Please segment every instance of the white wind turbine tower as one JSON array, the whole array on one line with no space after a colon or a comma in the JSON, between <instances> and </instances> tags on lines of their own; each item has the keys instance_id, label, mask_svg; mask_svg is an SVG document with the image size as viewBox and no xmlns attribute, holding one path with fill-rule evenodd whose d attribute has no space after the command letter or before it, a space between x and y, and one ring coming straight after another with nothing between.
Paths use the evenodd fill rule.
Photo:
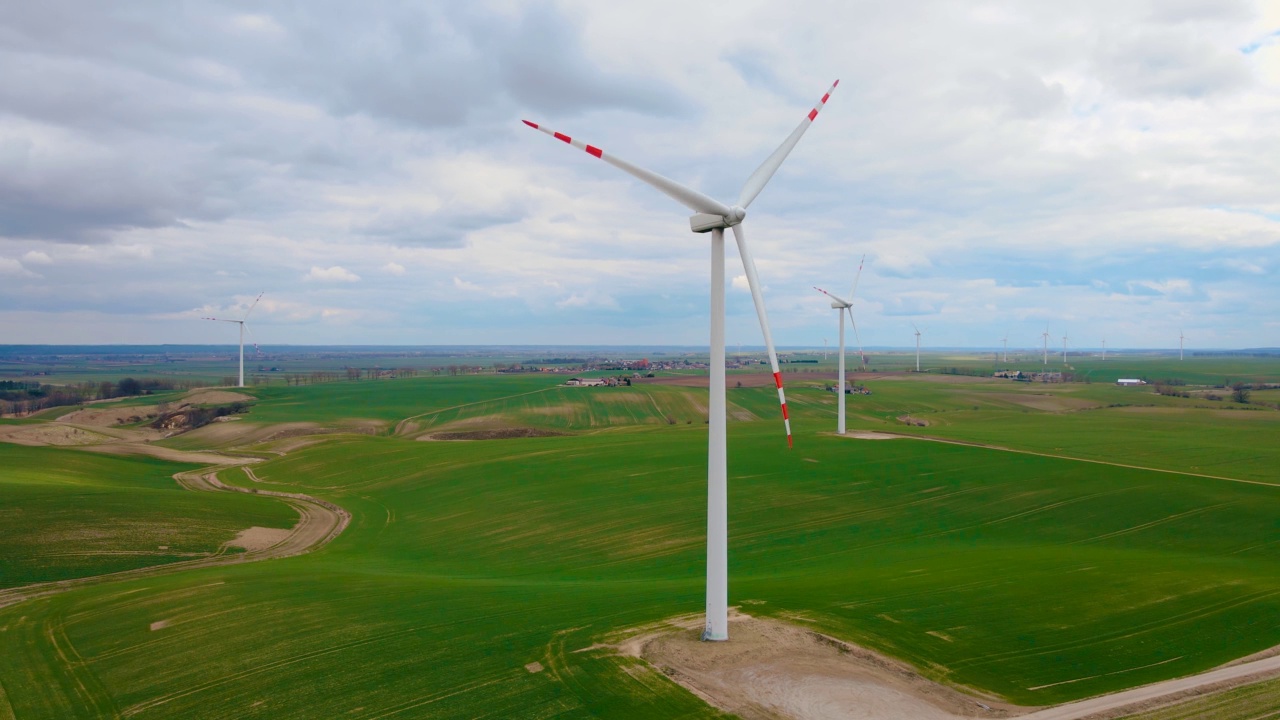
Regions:
<instances>
[{"instance_id":1,"label":"white wind turbine tower","mask_svg":"<svg viewBox=\"0 0 1280 720\"><path fill-rule=\"evenodd\" d=\"M920 372L920 337L921 333L919 329L912 323L913 328L916 340L916 372Z\"/></svg>"},{"instance_id":2,"label":"white wind turbine tower","mask_svg":"<svg viewBox=\"0 0 1280 720\"><path fill-rule=\"evenodd\" d=\"M1007 338L1007 331L1002 339L1003 351L1003 358L1002 362L1007 364L1007 344L1008 336Z\"/></svg>"},{"instance_id":3,"label":"white wind turbine tower","mask_svg":"<svg viewBox=\"0 0 1280 720\"><path fill-rule=\"evenodd\" d=\"M747 208L763 189L812 123L838 84L838 80L781 144L747 179L735 204L730 206L656 173L632 164L601 149L526 120L525 124L606 162L642 181L694 211L689 221L694 233L711 233L710 366L709 406L706 619L703 640L728 640L727 607L727 469L725 348L724 229L732 229L756 309L779 397L789 448L792 440L782 381L755 265L747 245L742 224Z\"/></svg>"},{"instance_id":4,"label":"white wind turbine tower","mask_svg":"<svg viewBox=\"0 0 1280 720\"><path fill-rule=\"evenodd\" d=\"M207 320L234 323L239 324L239 366L238 387L244 387L244 338L247 318L261 298L264 293L260 293L240 320L223 319L211 317L206 317L201 319Z\"/></svg>"},{"instance_id":5,"label":"white wind turbine tower","mask_svg":"<svg viewBox=\"0 0 1280 720\"><path fill-rule=\"evenodd\" d=\"M1067 346L1068 336L1064 334L1063 339L1063 350L1062 361L1065 366L1067 359Z\"/></svg>"},{"instance_id":6,"label":"white wind turbine tower","mask_svg":"<svg viewBox=\"0 0 1280 720\"><path fill-rule=\"evenodd\" d=\"M824 361L828 359L828 342L827 338L824 338L824 358L823 356Z\"/></svg>"},{"instance_id":7,"label":"white wind turbine tower","mask_svg":"<svg viewBox=\"0 0 1280 720\"><path fill-rule=\"evenodd\" d=\"M859 353L862 358L862 365L865 369L865 356L863 356L860 341L852 313L852 303L865 259L865 254L860 263L850 294L850 300L842 299L820 288L815 289L831 298L831 307L838 310L839 334L838 365L838 412L837 433L843 436L846 432L845 353L845 313L847 312L859 346Z\"/></svg>"},{"instance_id":8,"label":"white wind turbine tower","mask_svg":"<svg viewBox=\"0 0 1280 720\"><path fill-rule=\"evenodd\" d=\"M1185 338L1181 329L1180 330L1179 342L1180 352L1180 361L1184 360L1183 354L1184 346L1184 342Z\"/></svg>"},{"instance_id":9,"label":"white wind turbine tower","mask_svg":"<svg viewBox=\"0 0 1280 720\"><path fill-rule=\"evenodd\" d=\"M1104 337L1102 340L1102 361L1106 362L1105 361L1106 357L1106 341Z\"/></svg>"},{"instance_id":10,"label":"white wind turbine tower","mask_svg":"<svg viewBox=\"0 0 1280 720\"><path fill-rule=\"evenodd\" d=\"M1044 344L1043 365L1047 366L1047 341L1049 338L1049 334L1047 328L1043 334Z\"/></svg>"}]
</instances>

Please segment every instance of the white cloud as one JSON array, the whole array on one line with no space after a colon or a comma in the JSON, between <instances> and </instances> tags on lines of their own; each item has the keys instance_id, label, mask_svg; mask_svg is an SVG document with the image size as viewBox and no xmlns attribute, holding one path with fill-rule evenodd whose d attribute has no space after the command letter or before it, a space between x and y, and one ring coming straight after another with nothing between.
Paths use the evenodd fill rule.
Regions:
<instances>
[{"instance_id":1,"label":"white cloud","mask_svg":"<svg viewBox=\"0 0 1280 720\"><path fill-rule=\"evenodd\" d=\"M405 274L406 270L404 266L395 262L388 262L381 268L385 273L396 276L401 276Z\"/></svg>"},{"instance_id":2,"label":"white cloud","mask_svg":"<svg viewBox=\"0 0 1280 720\"><path fill-rule=\"evenodd\" d=\"M44 265L48 265L53 263L52 258L46 253L42 251L32 250L24 254L22 258L22 262L29 265L39 264Z\"/></svg>"},{"instance_id":3,"label":"white cloud","mask_svg":"<svg viewBox=\"0 0 1280 720\"><path fill-rule=\"evenodd\" d=\"M40 276L26 269L20 261L10 258L0 257L0 275L6 275L35 278Z\"/></svg>"},{"instance_id":4,"label":"white cloud","mask_svg":"<svg viewBox=\"0 0 1280 720\"><path fill-rule=\"evenodd\" d=\"M305 275L303 279L308 281L331 282L341 282L350 283L359 281L360 277L354 273L340 266L335 265L328 268L321 268L317 266L312 266L310 272Z\"/></svg>"}]
</instances>

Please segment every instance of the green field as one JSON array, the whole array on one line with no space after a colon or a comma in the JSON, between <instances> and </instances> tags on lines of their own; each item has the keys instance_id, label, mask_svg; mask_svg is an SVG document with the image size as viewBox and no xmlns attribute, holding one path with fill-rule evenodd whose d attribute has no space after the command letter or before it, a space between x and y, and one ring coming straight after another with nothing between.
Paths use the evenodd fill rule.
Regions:
<instances>
[{"instance_id":1,"label":"green field","mask_svg":"<svg viewBox=\"0 0 1280 720\"><path fill-rule=\"evenodd\" d=\"M107 573L211 555L240 530L250 526L291 527L297 513L282 503L232 494L196 494L179 487L172 474L198 466L137 457L120 457L74 450L0 445L3 467L0 478L0 589L33 583Z\"/></svg>"},{"instance_id":2,"label":"green field","mask_svg":"<svg viewBox=\"0 0 1280 720\"><path fill-rule=\"evenodd\" d=\"M658 385L623 388L559 388L561 378L527 375L420 378L253 389L259 400L244 420L163 441L186 448L265 441L255 483L237 468L221 472L225 483L307 493L351 510L351 527L318 553L268 562L202 569L93 586L0 609L0 718L81 717L718 717L701 701L647 666L592 646L632 627L702 610L706 476L705 390ZM904 659L935 680L982 689L1021 704L1048 705L1199 671L1280 644L1280 461L1275 442L1280 412L1260 405L1237 408L1100 383L1045 386L887 376L867 380L872 396L849 396L850 426L987 443L1022 452L910 439L871 441L833 436L835 398L817 377L788 374L797 448L786 452L771 388L730 389L730 601L756 614L791 620ZM32 517L79 513L78 488L51 478L128 475L157 498L140 504L160 524L198 505L202 522L225 511L221 542L240 527L289 525L292 511L269 498L181 491L168 476L188 466L0 444L0 488L31 485L49 493L44 505L9 501ZM374 434L329 433L293 448L262 433L277 423L315 423L315 430L350 430L352 418L379 421ZM537 428L565 435L462 442L413 440L424 433L482 428ZM1280 704L1274 686L1251 695L1260 713ZM1070 457L1248 480L1241 482L1075 460ZM107 462L151 467L144 482ZM81 515L86 529L111 524L106 515ZM4 557L38 553L40 542L29 541ZM7 484L10 466L35 479ZM925 428L902 423L906 415L929 420Z\"/></svg>"}]
</instances>

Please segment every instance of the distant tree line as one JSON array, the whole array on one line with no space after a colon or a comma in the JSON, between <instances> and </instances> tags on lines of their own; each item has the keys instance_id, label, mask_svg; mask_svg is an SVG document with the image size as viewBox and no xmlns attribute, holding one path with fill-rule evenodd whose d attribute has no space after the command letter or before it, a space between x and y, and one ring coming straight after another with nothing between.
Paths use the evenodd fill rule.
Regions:
<instances>
[{"instance_id":1,"label":"distant tree line","mask_svg":"<svg viewBox=\"0 0 1280 720\"><path fill-rule=\"evenodd\" d=\"M124 378L115 384L109 381L79 383L64 385L54 385L25 381L0 381L0 414L26 415L53 407L77 405L90 401L149 394L187 388L189 384L159 379L138 380L133 378Z\"/></svg>"}]
</instances>

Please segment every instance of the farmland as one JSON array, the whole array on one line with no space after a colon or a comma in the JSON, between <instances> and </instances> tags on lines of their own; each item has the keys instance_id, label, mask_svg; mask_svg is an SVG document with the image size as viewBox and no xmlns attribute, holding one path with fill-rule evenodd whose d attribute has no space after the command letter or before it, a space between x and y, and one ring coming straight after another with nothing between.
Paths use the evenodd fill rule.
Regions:
<instances>
[{"instance_id":1,"label":"farmland","mask_svg":"<svg viewBox=\"0 0 1280 720\"><path fill-rule=\"evenodd\" d=\"M615 388L562 388L554 375L486 375L258 387L248 415L154 443L182 450L220 449L263 459L251 469L224 468L221 481L248 488L305 493L351 511L349 529L319 552L263 563L205 568L94 585L0 609L0 717L716 717L719 713L642 662L597 646L634 627L702 609L705 507L705 393L658 382ZM927 677L1033 706L1058 703L1207 669L1280 644L1280 451L1274 445L1280 414L1268 406L1165 396L1103 382L1035 385L943 376L866 374L871 396L849 396L850 428L970 442L865 441L833 435L835 399L820 374L788 373L797 449L785 451L773 390L730 382L730 601L757 615L798 623L907 661ZM31 530L52 517L104 535L107 550L163 545L207 554L245 527L288 527L294 511L267 497L183 491L168 476L193 466L159 460L0 444L0 513L21 507L21 525L0 525L12 585L173 559L87 555L66 566L41 569L56 541ZM1198 366L1195 377L1274 378L1274 367L1245 361L1244 366ZM441 435L517 429L538 430L548 436L449 443ZM1277 706L1274 684L1245 691L1263 710Z\"/></svg>"}]
</instances>

